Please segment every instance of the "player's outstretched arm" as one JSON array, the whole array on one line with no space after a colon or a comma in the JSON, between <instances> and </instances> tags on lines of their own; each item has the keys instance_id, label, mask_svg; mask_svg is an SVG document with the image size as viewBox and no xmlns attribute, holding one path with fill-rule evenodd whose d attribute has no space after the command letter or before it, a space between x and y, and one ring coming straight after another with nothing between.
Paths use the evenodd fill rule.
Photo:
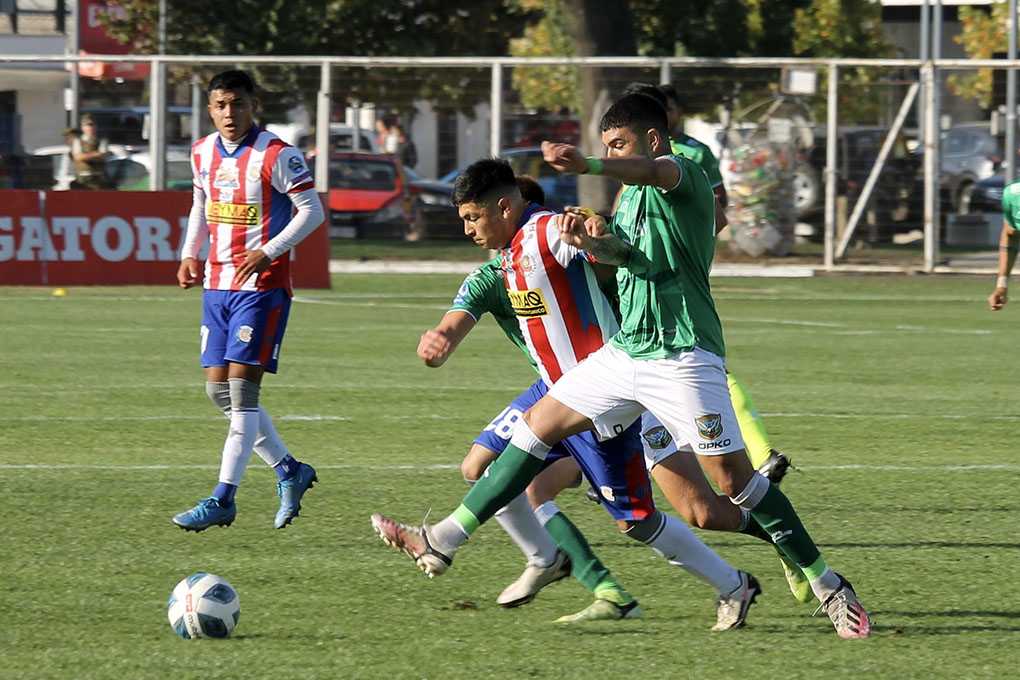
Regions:
<instances>
[{"instance_id":1,"label":"player's outstretched arm","mask_svg":"<svg viewBox=\"0 0 1020 680\"><path fill-rule=\"evenodd\" d=\"M550 166L562 172L577 174L599 174L613 178L629 185L646 185L668 190L677 186L681 177L680 167L674 162L666 158L655 159L643 156L613 157L602 159L590 159L583 156L578 148L571 145L542 141L543 158Z\"/></svg>"},{"instance_id":2,"label":"player's outstretched arm","mask_svg":"<svg viewBox=\"0 0 1020 680\"><path fill-rule=\"evenodd\" d=\"M436 368L442 366L460 343L477 323L474 317L469 313L457 310L452 310L446 314L438 326L425 332L421 337L417 350L417 354L427 366Z\"/></svg>"},{"instance_id":3,"label":"player's outstretched arm","mask_svg":"<svg viewBox=\"0 0 1020 680\"><path fill-rule=\"evenodd\" d=\"M1008 223L1004 223L1000 237L998 265L996 286L989 298L990 308L994 311L1002 310L1008 300L1007 290L1009 276L1015 262L1020 242L1020 232L1012 228Z\"/></svg>"},{"instance_id":4,"label":"player's outstretched arm","mask_svg":"<svg viewBox=\"0 0 1020 680\"><path fill-rule=\"evenodd\" d=\"M562 241L588 253L601 263L609 265L619 265L624 263L629 259L630 251L630 246L613 234L606 232L594 237L591 232L599 233L600 229L598 225L594 223L588 227L578 214L570 213L555 215L552 219L552 224L557 230ZM598 216L587 221L602 220Z\"/></svg>"}]
</instances>

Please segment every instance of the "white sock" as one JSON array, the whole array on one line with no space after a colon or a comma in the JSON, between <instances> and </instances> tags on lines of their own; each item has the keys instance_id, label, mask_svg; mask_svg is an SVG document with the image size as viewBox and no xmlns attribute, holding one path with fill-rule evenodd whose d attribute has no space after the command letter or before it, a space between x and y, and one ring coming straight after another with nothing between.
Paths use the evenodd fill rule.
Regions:
<instances>
[{"instance_id":1,"label":"white sock","mask_svg":"<svg viewBox=\"0 0 1020 680\"><path fill-rule=\"evenodd\" d=\"M228 434L223 447L219 480L221 482L239 486L250 457L254 443L258 433L258 412L254 410L232 410Z\"/></svg>"},{"instance_id":2,"label":"white sock","mask_svg":"<svg viewBox=\"0 0 1020 680\"><path fill-rule=\"evenodd\" d=\"M258 436L254 443L254 452L271 467L275 466L289 454L288 449L276 431L271 419L260 403L258 410Z\"/></svg>"},{"instance_id":3,"label":"white sock","mask_svg":"<svg viewBox=\"0 0 1020 680\"><path fill-rule=\"evenodd\" d=\"M678 566L713 586L719 595L730 594L742 584L738 571L700 540L687 525L680 520L664 513L659 513L664 519L661 530L645 543L668 560L671 565Z\"/></svg>"},{"instance_id":4,"label":"white sock","mask_svg":"<svg viewBox=\"0 0 1020 680\"><path fill-rule=\"evenodd\" d=\"M524 553L530 565L540 568L546 568L554 564L558 551L557 545L539 521L527 500L526 494L523 493L495 513L494 518Z\"/></svg>"},{"instance_id":5,"label":"white sock","mask_svg":"<svg viewBox=\"0 0 1020 680\"><path fill-rule=\"evenodd\" d=\"M816 580L810 580L810 584L814 593L819 600L823 602L834 592L840 588L840 578L830 568L826 567L822 574Z\"/></svg>"},{"instance_id":6,"label":"white sock","mask_svg":"<svg viewBox=\"0 0 1020 680\"><path fill-rule=\"evenodd\" d=\"M433 547L441 552L445 553L454 551L468 538L468 534L452 514L429 528L430 540L434 541Z\"/></svg>"}]
</instances>

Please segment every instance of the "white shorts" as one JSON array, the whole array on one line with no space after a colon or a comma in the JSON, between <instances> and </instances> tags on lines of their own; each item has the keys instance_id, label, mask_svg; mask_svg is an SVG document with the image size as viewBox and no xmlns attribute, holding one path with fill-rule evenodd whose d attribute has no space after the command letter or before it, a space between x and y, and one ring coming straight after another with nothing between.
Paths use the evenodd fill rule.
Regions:
<instances>
[{"instance_id":1,"label":"white shorts","mask_svg":"<svg viewBox=\"0 0 1020 680\"><path fill-rule=\"evenodd\" d=\"M622 432L646 410L659 420L678 448L688 444L697 455L719 455L742 450L744 445L729 393L724 359L699 347L666 359L636 360L610 344L606 344L579 364L565 373L549 390L549 395L593 421L599 439L611 438Z\"/></svg>"}]
</instances>

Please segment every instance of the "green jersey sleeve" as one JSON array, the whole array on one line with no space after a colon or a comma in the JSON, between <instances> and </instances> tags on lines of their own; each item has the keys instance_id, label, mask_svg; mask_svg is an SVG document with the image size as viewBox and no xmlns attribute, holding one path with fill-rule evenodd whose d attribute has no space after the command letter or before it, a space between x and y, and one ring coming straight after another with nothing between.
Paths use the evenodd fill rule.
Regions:
<instances>
[{"instance_id":1,"label":"green jersey sleeve","mask_svg":"<svg viewBox=\"0 0 1020 680\"><path fill-rule=\"evenodd\" d=\"M465 279L461 285L449 311L464 311L480 322L485 313L491 314L506 337L525 354L537 373L537 367L527 347L516 316L511 306L501 268L501 256L497 256L488 262L474 269Z\"/></svg>"},{"instance_id":2,"label":"green jersey sleeve","mask_svg":"<svg viewBox=\"0 0 1020 680\"><path fill-rule=\"evenodd\" d=\"M671 149L674 154L682 155L692 160L704 169L713 189L723 183L718 161L710 149L703 143L683 133L679 139L670 139Z\"/></svg>"},{"instance_id":3,"label":"green jersey sleeve","mask_svg":"<svg viewBox=\"0 0 1020 680\"><path fill-rule=\"evenodd\" d=\"M1003 192L1001 205L1005 223L1015 230L1020 229L1020 179L1006 186Z\"/></svg>"}]
</instances>

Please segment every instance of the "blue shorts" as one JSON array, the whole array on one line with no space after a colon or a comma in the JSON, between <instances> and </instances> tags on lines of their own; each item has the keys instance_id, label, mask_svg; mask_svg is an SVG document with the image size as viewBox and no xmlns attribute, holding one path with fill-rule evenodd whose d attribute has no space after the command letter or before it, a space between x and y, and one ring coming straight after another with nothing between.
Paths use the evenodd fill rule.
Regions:
<instances>
[{"instance_id":1,"label":"blue shorts","mask_svg":"<svg viewBox=\"0 0 1020 680\"><path fill-rule=\"evenodd\" d=\"M650 482L645 464L640 436L640 420L616 437L600 442L592 432L586 431L567 438L553 446L546 460L546 464L567 456L573 457L594 489L599 493L603 505L614 519L640 521L650 516L654 511ZM548 390L543 381L539 380L510 403L480 434L473 442L501 454L508 444L515 425L525 411L545 395Z\"/></svg>"},{"instance_id":2,"label":"blue shorts","mask_svg":"<svg viewBox=\"0 0 1020 680\"><path fill-rule=\"evenodd\" d=\"M268 373L276 373L279 352L288 319L291 300L285 288L280 288L267 291L243 291L205 290L203 296L203 315L201 331L201 366L206 367L226 366L229 362L263 366Z\"/></svg>"}]
</instances>

